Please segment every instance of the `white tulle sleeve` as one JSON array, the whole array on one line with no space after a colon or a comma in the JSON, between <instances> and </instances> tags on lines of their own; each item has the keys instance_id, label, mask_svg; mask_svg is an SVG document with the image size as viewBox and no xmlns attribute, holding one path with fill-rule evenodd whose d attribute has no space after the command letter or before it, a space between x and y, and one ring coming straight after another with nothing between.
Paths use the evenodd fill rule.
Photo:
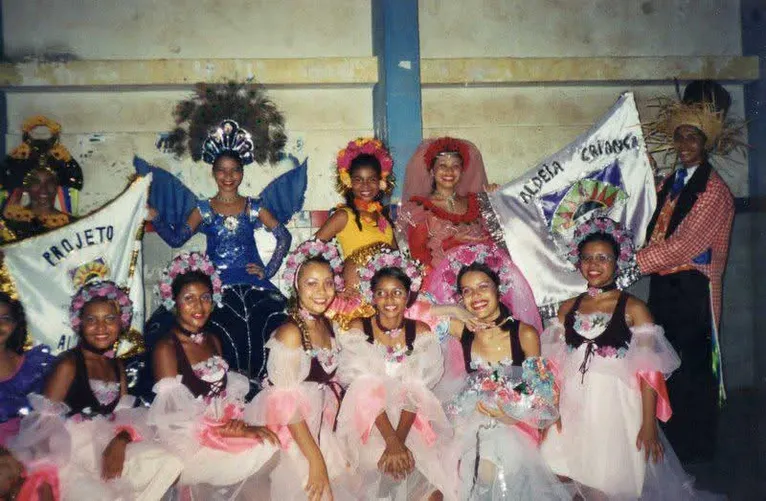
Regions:
<instances>
[{"instance_id":1,"label":"white tulle sleeve","mask_svg":"<svg viewBox=\"0 0 766 501\"><path fill-rule=\"evenodd\" d=\"M676 352L664 335L664 330L659 326L651 323L631 328L632 337L631 342L624 361L630 366L629 370L634 373L645 372L661 372L666 379L680 366L681 361Z\"/></svg>"},{"instance_id":2,"label":"white tulle sleeve","mask_svg":"<svg viewBox=\"0 0 766 501\"><path fill-rule=\"evenodd\" d=\"M200 446L196 436L199 424L204 415L207 405L200 399L195 398L189 389L181 383L182 375L164 378L156 382L153 389L156 396L148 412L147 421L156 431L158 439L166 446L180 454L190 454L196 451Z\"/></svg>"},{"instance_id":3,"label":"white tulle sleeve","mask_svg":"<svg viewBox=\"0 0 766 501\"><path fill-rule=\"evenodd\" d=\"M403 381L405 385L414 384L422 384L428 388L433 388L441 378L444 372L444 360L437 336L430 332L419 335L415 340L413 344L413 352L404 363L403 374Z\"/></svg>"},{"instance_id":4,"label":"white tulle sleeve","mask_svg":"<svg viewBox=\"0 0 766 501\"><path fill-rule=\"evenodd\" d=\"M284 447L292 440L287 425L306 421L313 430L313 419L321 414L324 393L319 384L305 381L309 374L311 365L311 357L301 348L289 348L273 337L265 344L269 351L267 366L268 383L245 409L245 420L250 423L268 427L277 433Z\"/></svg>"},{"instance_id":5,"label":"white tulle sleeve","mask_svg":"<svg viewBox=\"0 0 766 501\"><path fill-rule=\"evenodd\" d=\"M66 464L70 458L72 447L71 437L66 427L66 416L70 409L65 403L52 401L42 395L32 393L27 396L31 407L30 413L21 420L19 433L7 444L21 462L30 462L44 458L49 459L60 465Z\"/></svg>"},{"instance_id":6,"label":"white tulle sleeve","mask_svg":"<svg viewBox=\"0 0 766 501\"><path fill-rule=\"evenodd\" d=\"M375 347L367 341L367 337L361 330L351 329L341 334L338 338L341 348L339 366L337 372L337 378L344 387L348 387L360 377L384 377L386 373L385 361L375 353Z\"/></svg>"},{"instance_id":7,"label":"white tulle sleeve","mask_svg":"<svg viewBox=\"0 0 766 501\"><path fill-rule=\"evenodd\" d=\"M553 318L549 326L545 328L540 337L541 345L541 355L553 363L556 368L560 367L564 362L567 352L565 340L565 328L558 318Z\"/></svg>"},{"instance_id":8,"label":"white tulle sleeve","mask_svg":"<svg viewBox=\"0 0 766 501\"><path fill-rule=\"evenodd\" d=\"M387 376L383 357L378 355L373 345L368 342L364 333L357 329L352 329L340 335L341 351L337 376L342 385L347 388L338 417L338 432L347 443L365 443L373 429L376 418L390 407L400 394L401 388L400 382Z\"/></svg>"}]
</instances>

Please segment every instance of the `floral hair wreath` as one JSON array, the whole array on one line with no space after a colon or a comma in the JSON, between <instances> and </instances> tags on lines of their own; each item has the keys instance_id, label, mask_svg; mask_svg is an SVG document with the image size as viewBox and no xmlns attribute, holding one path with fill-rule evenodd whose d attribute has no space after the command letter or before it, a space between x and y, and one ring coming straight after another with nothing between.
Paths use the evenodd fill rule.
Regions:
<instances>
[{"instance_id":1,"label":"floral hair wreath","mask_svg":"<svg viewBox=\"0 0 766 501\"><path fill-rule=\"evenodd\" d=\"M129 328L132 319L133 311L133 304L126 291L119 287L113 281L98 281L86 284L79 289L73 297L70 306L70 323L74 331L78 332L81 325L81 313L86 304L95 299L102 298L115 301L119 307L120 311L120 319L122 330Z\"/></svg>"},{"instance_id":2,"label":"floral hair wreath","mask_svg":"<svg viewBox=\"0 0 766 501\"><path fill-rule=\"evenodd\" d=\"M337 157L337 168L338 172L337 185L338 191L342 194L347 190L351 188L350 166L353 160L358 156L362 154L367 154L375 156L381 165L381 174L380 187L381 191L388 193L394 188L393 164L393 160L388 151L380 140L373 138L359 138L353 141L350 141L346 147L338 152Z\"/></svg>"},{"instance_id":3,"label":"floral hair wreath","mask_svg":"<svg viewBox=\"0 0 766 501\"><path fill-rule=\"evenodd\" d=\"M470 151L468 145L463 141L449 137L441 137L430 143L423 156L427 170L432 168L432 163L437 156L449 153L455 153L460 155L464 169L469 168L469 163Z\"/></svg>"},{"instance_id":4,"label":"floral hair wreath","mask_svg":"<svg viewBox=\"0 0 766 501\"><path fill-rule=\"evenodd\" d=\"M566 257L576 267L580 260L579 251L579 246L582 241L592 234L602 233L610 235L617 243L620 249L619 256L615 257L620 274L635 267L635 249L631 233L620 224L607 217L595 217L577 226L575 230L572 240L569 245L569 251Z\"/></svg>"},{"instance_id":5,"label":"floral hair wreath","mask_svg":"<svg viewBox=\"0 0 766 501\"><path fill-rule=\"evenodd\" d=\"M388 249L382 249L380 253L370 259L365 266L359 268L360 284L360 292L367 301L371 303L372 299L371 281L375 274L382 269L387 268L399 268L410 278L411 282L410 291L415 293L419 291L421 287L423 279L420 263L417 261L409 259L403 255L400 251Z\"/></svg>"},{"instance_id":6,"label":"floral hair wreath","mask_svg":"<svg viewBox=\"0 0 766 501\"><path fill-rule=\"evenodd\" d=\"M184 252L175 257L163 272L159 282L155 289L155 293L161 298L163 306L170 311L175 306L175 302L172 291L172 284L176 277L194 271L199 271L209 276L212 284L213 301L220 306L222 303L222 291L223 285L220 276L215 267L206 254L194 251L195 252Z\"/></svg>"},{"instance_id":7,"label":"floral hair wreath","mask_svg":"<svg viewBox=\"0 0 766 501\"><path fill-rule=\"evenodd\" d=\"M458 302L461 296L459 284L457 282L457 277L462 269L474 263L482 264L488 267L498 275L500 283L499 286L499 296L502 297L513 287L513 271L509 265L510 261L504 254L502 250L495 245L479 244L476 245L460 247L458 251L449 255L449 271L445 272L444 279L449 283L453 285L453 299Z\"/></svg>"},{"instance_id":8,"label":"floral hair wreath","mask_svg":"<svg viewBox=\"0 0 766 501\"><path fill-rule=\"evenodd\" d=\"M329 242L324 242L318 239L312 239L302 243L288 255L283 274L283 279L289 286L291 290L295 290L295 288L298 272L303 264L310 259L319 256L328 261L334 275L335 288L342 289L344 285L343 274L343 261L336 245Z\"/></svg>"}]
</instances>

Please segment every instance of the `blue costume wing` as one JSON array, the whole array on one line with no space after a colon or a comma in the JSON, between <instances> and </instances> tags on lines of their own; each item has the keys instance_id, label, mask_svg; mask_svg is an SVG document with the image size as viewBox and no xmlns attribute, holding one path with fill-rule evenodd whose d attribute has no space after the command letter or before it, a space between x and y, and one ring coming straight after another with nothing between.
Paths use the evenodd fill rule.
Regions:
<instances>
[{"instance_id":1,"label":"blue costume wing","mask_svg":"<svg viewBox=\"0 0 766 501\"><path fill-rule=\"evenodd\" d=\"M286 224L294 214L302 209L304 203L307 186L307 159L301 162L291 154L286 157L293 162L294 167L275 179L261 192L260 196L262 205L282 224Z\"/></svg>"},{"instance_id":2,"label":"blue costume wing","mask_svg":"<svg viewBox=\"0 0 766 501\"><path fill-rule=\"evenodd\" d=\"M149 205L157 210L164 221L174 226L183 225L191 212L197 205L198 199L193 192L171 173L163 169L153 166L140 157L134 156L133 165L138 175L145 175L151 172L153 176L149 196Z\"/></svg>"}]
</instances>

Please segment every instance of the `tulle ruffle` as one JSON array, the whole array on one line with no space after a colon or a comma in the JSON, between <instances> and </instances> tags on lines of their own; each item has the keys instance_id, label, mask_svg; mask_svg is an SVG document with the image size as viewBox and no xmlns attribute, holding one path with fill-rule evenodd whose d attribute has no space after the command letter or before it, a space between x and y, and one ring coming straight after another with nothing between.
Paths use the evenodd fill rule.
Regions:
<instances>
[{"instance_id":1,"label":"tulle ruffle","mask_svg":"<svg viewBox=\"0 0 766 501\"><path fill-rule=\"evenodd\" d=\"M342 348L338 376L341 382L348 385L338 418L337 434L343 445L358 482L356 493L359 499L376 499L382 491L397 496L410 496L417 492L424 495L435 489L440 489L447 499L453 499L456 489L451 469L443 463L452 430L439 401L430 389L440 377L443 370L441 352L434 336L430 334L421 335L415 340L412 353L399 363L386 362L383 351L368 342L363 333L353 329L340 337ZM396 482L377 471L377 462L386 447L374 421L384 411L395 428L403 410L416 413L416 419L405 443L415 458L417 472L403 482Z\"/></svg>"},{"instance_id":2,"label":"tulle ruffle","mask_svg":"<svg viewBox=\"0 0 766 501\"><path fill-rule=\"evenodd\" d=\"M54 501L59 501L61 498L61 494L59 476L59 468L54 464L47 461L40 461L26 466L26 478L24 483L15 499L19 501L39 501L39 493L38 489L47 484L50 488Z\"/></svg>"},{"instance_id":3,"label":"tulle ruffle","mask_svg":"<svg viewBox=\"0 0 766 501\"><path fill-rule=\"evenodd\" d=\"M594 355L589 362L586 374L592 372L615 376L624 380L635 379L636 374L643 372L661 372L667 379L680 365L680 360L677 354L665 337L662 327L652 324L631 328L632 338L629 346L623 356L604 356ZM558 319L553 319L551 325L545 330L541 339L543 355L552 360L557 368L564 384L570 382L570 378L579 373L579 368L583 361L582 349L572 350L567 346L564 337L564 327Z\"/></svg>"},{"instance_id":4,"label":"tulle ruffle","mask_svg":"<svg viewBox=\"0 0 766 501\"><path fill-rule=\"evenodd\" d=\"M145 409L130 407L131 399L122 400L112 416L97 416L92 419L83 419L79 417L65 418L69 408L63 403L52 401L42 396L33 394L29 396L33 411L22 420L20 433L12 442L11 447L15 454L26 463L44 459L52 462L58 467L63 499L131 500L136 499L159 499L177 479L182 469L181 461L165 450L153 444L151 431L146 425ZM140 442L128 444L121 477L107 481L101 481L102 453L121 428L129 428L135 433L148 439Z\"/></svg>"},{"instance_id":5,"label":"tulle ruffle","mask_svg":"<svg viewBox=\"0 0 766 501\"><path fill-rule=\"evenodd\" d=\"M471 413L463 415L453 421L454 425L460 432L451 452L452 461L458 464L459 499L496 501L505 500L572 500L572 492L560 482L550 470L537 449L537 441L527 433L515 425L509 426L481 414L475 410Z\"/></svg>"}]
</instances>

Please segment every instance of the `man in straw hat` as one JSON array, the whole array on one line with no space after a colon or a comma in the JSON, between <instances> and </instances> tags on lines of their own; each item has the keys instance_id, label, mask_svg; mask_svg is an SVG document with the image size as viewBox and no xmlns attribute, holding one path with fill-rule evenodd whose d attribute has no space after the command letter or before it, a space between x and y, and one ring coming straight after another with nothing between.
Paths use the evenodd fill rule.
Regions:
<instances>
[{"instance_id":1,"label":"man in straw hat","mask_svg":"<svg viewBox=\"0 0 766 501\"><path fill-rule=\"evenodd\" d=\"M727 186L708 161L708 154L713 151L721 153L727 133L724 119L730 103L730 96L722 86L712 81L694 81L686 87L682 101L662 102L658 120L652 124L649 139L664 138L665 150L674 150L678 160L675 170L659 186L657 207L647 229L646 246L636 256L642 274L651 275L649 306L657 322L665 328L666 335L682 359L682 366L667 382L673 413L664 430L679 457L685 464L712 460L715 452L719 398L724 399L717 331L720 322L722 278L727 258L734 208L733 197Z\"/></svg>"}]
</instances>

